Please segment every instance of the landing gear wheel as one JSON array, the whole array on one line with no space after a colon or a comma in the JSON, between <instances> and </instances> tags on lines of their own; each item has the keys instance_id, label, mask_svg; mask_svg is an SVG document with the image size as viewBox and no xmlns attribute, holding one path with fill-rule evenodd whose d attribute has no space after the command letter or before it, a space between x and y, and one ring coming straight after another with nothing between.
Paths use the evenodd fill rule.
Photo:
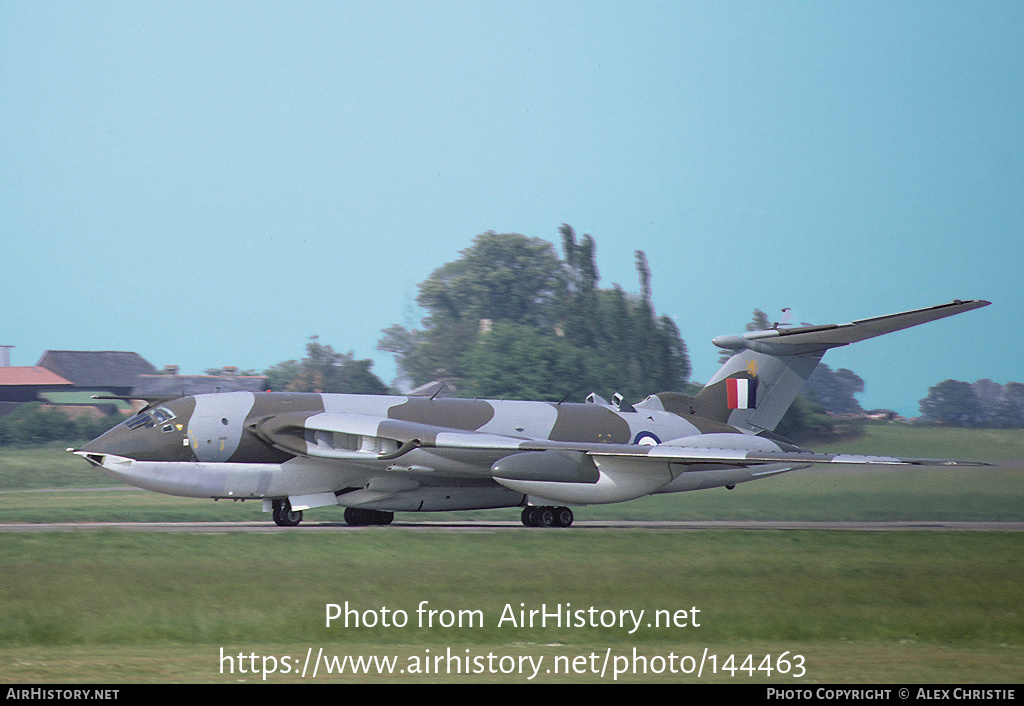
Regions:
<instances>
[{"instance_id":1,"label":"landing gear wheel","mask_svg":"<svg viewBox=\"0 0 1024 706\"><path fill-rule=\"evenodd\" d=\"M545 506L537 509L535 515L537 526L542 527L550 527L555 526L555 515L554 508Z\"/></svg>"},{"instance_id":2,"label":"landing gear wheel","mask_svg":"<svg viewBox=\"0 0 1024 706\"><path fill-rule=\"evenodd\" d=\"M291 509L290 502L286 499L282 500L277 500L273 501L273 517L274 521L278 526L287 527L298 526L302 520L303 514L301 510L297 511Z\"/></svg>"},{"instance_id":3,"label":"landing gear wheel","mask_svg":"<svg viewBox=\"0 0 1024 706\"><path fill-rule=\"evenodd\" d=\"M530 527L569 527L574 519L572 511L567 507L533 506L528 506L522 510L521 520L524 525Z\"/></svg>"},{"instance_id":4,"label":"landing gear wheel","mask_svg":"<svg viewBox=\"0 0 1024 706\"><path fill-rule=\"evenodd\" d=\"M346 507L344 514L344 518L347 524L351 526L366 526L370 525L379 526L389 525L393 521L394 513L390 512L358 508Z\"/></svg>"}]
</instances>

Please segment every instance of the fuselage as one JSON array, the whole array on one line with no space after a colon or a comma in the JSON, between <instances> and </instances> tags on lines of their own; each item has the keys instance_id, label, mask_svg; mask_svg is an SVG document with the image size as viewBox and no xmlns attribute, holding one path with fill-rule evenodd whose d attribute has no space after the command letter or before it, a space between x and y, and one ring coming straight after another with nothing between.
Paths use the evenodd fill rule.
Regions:
<instances>
[{"instance_id":1,"label":"fuselage","mask_svg":"<svg viewBox=\"0 0 1024 706\"><path fill-rule=\"evenodd\" d=\"M581 504L619 501L652 493L726 485L752 479L749 470L715 466L698 475L673 473L668 463L663 473L635 473L633 482L602 483L599 467L594 478L582 477L593 464L580 471L581 476L556 485L548 477L495 479L493 466L516 452L505 449L416 447L397 457L380 458L399 444L375 435L303 430L303 423L329 413L373 421L380 430L390 421L413 428L457 430L524 440L608 445L614 447L645 445L707 433L742 433L729 426L665 411L665 403L655 396L625 411L612 405L303 393L261 393L235 392L185 397L147 408L76 451L95 465L133 485L166 494L208 498L257 499L291 498L293 506L312 507L334 503L383 510L442 510L521 506L553 487L564 493L571 486L579 489L567 500ZM287 418L292 434L267 435L267 421ZM332 459L321 450L344 449Z\"/></svg>"}]
</instances>

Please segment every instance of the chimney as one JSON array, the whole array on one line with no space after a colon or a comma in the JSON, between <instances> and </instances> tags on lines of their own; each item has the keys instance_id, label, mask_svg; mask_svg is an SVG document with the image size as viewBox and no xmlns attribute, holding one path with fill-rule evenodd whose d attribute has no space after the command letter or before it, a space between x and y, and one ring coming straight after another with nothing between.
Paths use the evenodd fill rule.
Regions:
<instances>
[{"instance_id":1,"label":"chimney","mask_svg":"<svg viewBox=\"0 0 1024 706\"><path fill-rule=\"evenodd\" d=\"M164 373L168 375L174 376L178 375L180 369L178 365L166 365L164 369Z\"/></svg>"},{"instance_id":2,"label":"chimney","mask_svg":"<svg viewBox=\"0 0 1024 706\"><path fill-rule=\"evenodd\" d=\"M0 345L0 367L10 367L10 349L14 347L10 345Z\"/></svg>"}]
</instances>

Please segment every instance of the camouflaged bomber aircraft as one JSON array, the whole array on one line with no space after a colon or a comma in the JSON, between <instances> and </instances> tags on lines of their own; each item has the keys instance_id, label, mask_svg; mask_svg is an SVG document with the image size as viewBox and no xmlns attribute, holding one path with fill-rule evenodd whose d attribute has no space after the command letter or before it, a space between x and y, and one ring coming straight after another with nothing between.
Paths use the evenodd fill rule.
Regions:
<instances>
[{"instance_id":1,"label":"camouflaged bomber aircraft","mask_svg":"<svg viewBox=\"0 0 1024 706\"><path fill-rule=\"evenodd\" d=\"M653 494L733 486L816 464L953 464L959 462L812 453L787 442L772 433L826 350L985 306L990 302L957 300L947 304L844 324L772 329L716 338L714 344L734 353L696 396L664 391L631 406L617 395L612 404L592 394L585 404L336 394L230 392L151 401L143 410L73 453L134 486L172 495L231 500L260 499L279 526L298 526L306 509L344 505L346 522L353 525L389 524L395 513L522 507L522 522L528 526L567 527L574 519L568 506L622 502Z\"/></svg>"}]
</instances>

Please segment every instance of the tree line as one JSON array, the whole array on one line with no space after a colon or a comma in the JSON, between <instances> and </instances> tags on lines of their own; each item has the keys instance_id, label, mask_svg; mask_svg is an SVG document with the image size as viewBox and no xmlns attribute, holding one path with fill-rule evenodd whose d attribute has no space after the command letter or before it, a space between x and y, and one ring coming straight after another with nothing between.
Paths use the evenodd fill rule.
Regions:
<instances>
[{"instance_id":1,"label":"tree line","mask_svg":"<svg viewBox=\"0 0 1024 706\"><path fill-rule=\"evenodd\" d=\"M948 379L929 389L928 396L920 401L921 422L927 423L965 427L998 428L1024 428L1024 384L1013 382L1002 385L986 379L971 383Z\"/></svg>"},{"instance_id":2,"label":"tree line","mask_svg":"<svg viewBox=\"0 0 1024 706\"><path fill-rule=\"evenodd\" d=\"M121 415L103 416L94 416L90 414L72 415L60 408L50 407L38 402L22 404L11 413L0 418L0 446L45 444L54 441L71 441L95 438L123 419Z\"/></svg>"}]
</instances>

